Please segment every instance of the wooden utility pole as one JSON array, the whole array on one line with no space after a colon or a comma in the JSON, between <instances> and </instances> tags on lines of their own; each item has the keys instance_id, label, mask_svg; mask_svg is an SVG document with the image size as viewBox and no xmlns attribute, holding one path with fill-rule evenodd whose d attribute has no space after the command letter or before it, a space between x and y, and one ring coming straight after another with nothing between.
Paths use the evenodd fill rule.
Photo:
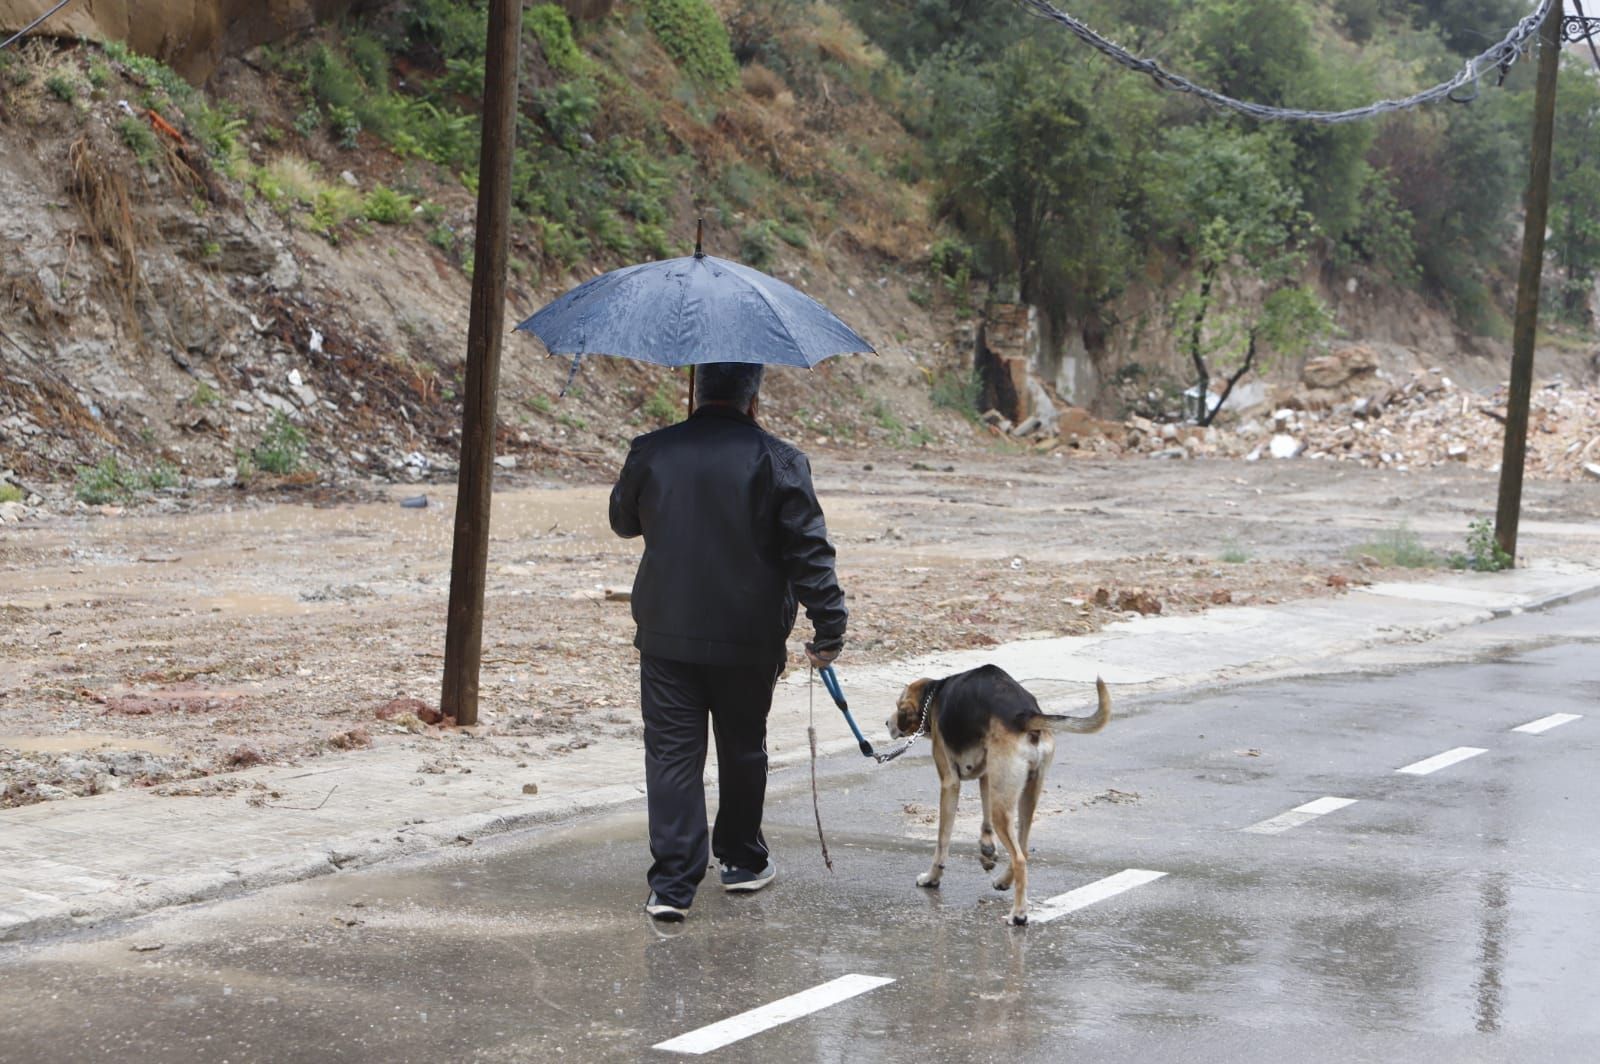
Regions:
<instances>
[{"instance_id":1,"label":"wooden utility pole","mask_svg":"<svg viewBox=\"0 0 1600 1064\"><path fill-rule=\"evenodd\" d=\"M441 705L441 711L463 726L477 723L485 579L490 521L499 362L504 332L510 189L515 136L522 0L490 0L478 196L462 432Z\"/></svg>"},{"instance_id":2,"label":"wooden utility pole","mask_svg":"<svg viewBox=\"0 0 1600 1064\"><path fill-rule=\"evenodd\" d=\"M1495 530L1497 545L1515 562L1540 293L1550 188L1554 113L1562 34L1563 0L1554 0L1541 27L1529 182L1527 190L1524 235L1513 330L1513 349Z\"/></svg>"}]
</instances>

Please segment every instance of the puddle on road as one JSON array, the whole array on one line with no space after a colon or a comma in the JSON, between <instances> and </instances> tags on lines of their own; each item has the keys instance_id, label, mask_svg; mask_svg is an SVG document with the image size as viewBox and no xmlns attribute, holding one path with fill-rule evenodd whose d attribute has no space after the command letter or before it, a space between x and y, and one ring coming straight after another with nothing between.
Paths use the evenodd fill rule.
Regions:
<instances>
[{"instance_id":1,"label":"puddle on road","mask_svg":"<svg viewBox=\"0 0 1600 1064\"><path fill-rule=\"evenodd\" d=\"M26 752L59 754L85 752L106 748L141 751L158 754L175 754L179 752L176 747L159 739L122 736L105 733L73 733L58 735L26 735L0 734L0 747Z\"/></svg>"},{"instance_id":2,"label":"puddle on road","mask_svg":"<svg viewBox=\"0 0 1600 1064\"><path fill-rule=\"evenodd\" d=\"M321 604L304 601L298 598L280 595L241 593L230 593L224 595L200 599L195 602L195 608L208 611L255 616L295 616L311 614L317 610Z\"/></svg>"}]
</instances>

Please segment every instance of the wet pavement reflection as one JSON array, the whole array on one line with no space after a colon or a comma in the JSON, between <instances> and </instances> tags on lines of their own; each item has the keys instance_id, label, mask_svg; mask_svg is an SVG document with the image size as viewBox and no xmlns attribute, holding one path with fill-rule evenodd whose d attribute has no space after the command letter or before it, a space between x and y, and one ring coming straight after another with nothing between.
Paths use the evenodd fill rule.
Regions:
<instances>
[{"instance_id":1,"label":"wet pavement reflection","mask_svg":"<svg viewBox=\"0 0 1600 1064\"><path fill-rule=\"evenodd\" d=\"M1600 713L1593 642L1558 642L1484 663L1240 688L1179 699L1129 700L1102 736L1062 738L1034 838L1034 903L1129 867L1160 870L1167 876L1046 924L1010 930L963 820L941 891L918 890L911 881L926 865L937 784L924 752L879 769L839 758L821 765L822 811L837 872L821 867L804 772L775 775L768 824L781 875L772 890L742 898L703 890L686 925L661 929L643 917L644 826L638 809L458 850L442 860L349 873L0 955L0 1061L671 1060L655 1043L852 972L896 982L719 1050L713 1059L818 1061L1381 1060L1588 1061L1600 1041L1600 847L1591 826L1599 794ZM1242 834L1239 829L1324 794L1357 801L1278 835ZM1396 775L1395 768L1461 744L1490 752L1427 777ZM1587 715L1537 737L1508 729L1554 711ZM1587 623L1600 603L1565 613Z\"/></svg>"}]
</instances>

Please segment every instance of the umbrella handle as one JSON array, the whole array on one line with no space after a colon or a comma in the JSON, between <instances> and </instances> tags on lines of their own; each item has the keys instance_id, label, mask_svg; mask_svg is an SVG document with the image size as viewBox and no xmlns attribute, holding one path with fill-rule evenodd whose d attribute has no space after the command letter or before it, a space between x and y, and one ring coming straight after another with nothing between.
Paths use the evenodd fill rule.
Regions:
<instances>
[{"instance_id":1,"label":"umbrella handle","mask_svg":"<svg viewBox=\"0 0 1600 1064\"><path fill-rule=\"evenodd\" d=\"M688 396L686 410L686 417L692 416L694 408L694 398L696 374L696 367L692 363L689 367L689 383Z\"/></svg>"}]
</instances>

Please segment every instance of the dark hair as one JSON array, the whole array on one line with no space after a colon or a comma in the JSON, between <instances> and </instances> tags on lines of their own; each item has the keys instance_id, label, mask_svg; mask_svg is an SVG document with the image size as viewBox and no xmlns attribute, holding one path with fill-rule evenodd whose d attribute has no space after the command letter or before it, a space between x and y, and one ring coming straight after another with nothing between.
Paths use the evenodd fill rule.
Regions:
<instances>
[{"instance_id":1,"label":"dark hair","mask_svg":"<svg viewBox=\"0 0 1600 1064\"><path fill-rule=\"evenodd\" d=\"M742 363L709 363L696 366L695 400L697 405L708 402L729 402L742 409L748 406L758 395L762 381L764 368L762 364Z\"/></svg>"}]
</instances>

